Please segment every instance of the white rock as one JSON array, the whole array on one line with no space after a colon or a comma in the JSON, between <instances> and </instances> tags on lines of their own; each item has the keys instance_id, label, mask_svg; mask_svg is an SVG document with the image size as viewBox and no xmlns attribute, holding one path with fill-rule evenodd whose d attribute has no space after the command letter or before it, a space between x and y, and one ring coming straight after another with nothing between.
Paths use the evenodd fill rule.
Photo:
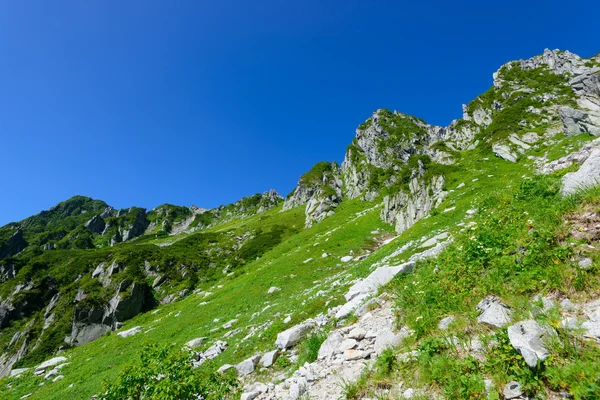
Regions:
<instances>
[{"instance_id":1,"label":"white rock","mask_svg":"<svg viewBox=\"0 0 600 400\"><path fill-rule=\"evenodd\" d=\"M233 319L229 321L222 326L223 329L230 329L233 325L237 323L238 321L237 319Z\"/></svg>"},{"instance_id":2,"label":"white rock","mask_svg":"<svg viewBox=\"0 0 600 400\"><path fill-rule=\"evenodd\" d=\"M322 360L323 359L331 359L334 355L338 353L341 342L342 344L343 338L339 332L332 332L322 344L319 350L318 355L318 359Z\"/></svg>"},{"instance_id":3,"label":"white rock","mask_svg":"<svg viewBox=\"0 0 600 400\"><path fill-rule=\"evenodd\" d=\"M312 328L316 325L314 321L309 320L294 326L278 334L275 344L278 348L282 349L286 349L292 347L305 337Z\"/></svg>"},{"instance_id":4,"label":"white rock","mask_svg":"<svg viewBox=\"0 0 600 400\"><path fill-rule=\"evenodd\" d=\"M453 316L449 316L444 318L438 323L438 328L441 330L447 330L451 324L455 321L455 318Z\"/></svg>"},{"instance_id":5,"label":"white rock","mask_svg":"<svg viewBox=\"0 0 600 400\"><path fill-rule=\"evenodd\" d=\"M398 273L407 273L412 271L414 267L413 261L396 266L387 266L379 267L368 276L366 278L355 284L349 289L345 296L346 300L349 301L361 294L371 294L376 293L379 288L380 287L386 284L394 278Z\"/></svg>"},{"instance_id":6,"label":"white rock","mask_svg":"<svg viewBox=\"0 0 600 400\"><path fill-rule=\"evenodd\" d=\"M59 356L45 361L35 368L34 372L42 371L48 368L48 367L52 367L65 362L68 361L66 357Z\"/></svg>"},{"instance_id":7,"label":"white rock","mask_svg":"<svg viewBox=\"0 0 600 400\"><path fill-rule=\"evenodd\" d=\"M488 296L481 301L477 306L477 308L481 313L477 319L479 323L486 324L495 327L502 327L508 324L510 321L512 313L508 307L492 296Z\"/></svg>"},{"instance_id":8,"label":"white rock","mask_svg":"<svg viewBox=\"0 0 600 400\"><path fill-rule=\"evenodd\" d=\"M522 355L530 368L533 368L537 366L538 361L543 361L548 357L549 353L544 343L553 333L551 329L540 326L535 320L526 320L516 323L508 328L508 334L511 345Z\"/></svg>"},{"instance_id":9,"label":"white rock","mask_svg":"<svg viewBox=\"0 0 600 400\"><path fill-rule=\"evenodd\" d=\"M141 326L137 326L128 330L117 333L117 336L124 338L129 337L141 332L142 331L142 327Z\"/></svg>"},{"instance_id":10,"label":"white rock","mask_svg":"<svg viewBox=\"0 0 600 400\"><path fill-rule=\"evenodd\" d=\"M366 332L363 328L359 327L355 327L357 328L352 329L348 335L348 338L351 339L361 340L365 337L366 333Z\"/></svg>"},{"instance_id":11,"label":"white rock","mask_svg":"<svg viewBox=\"0 0 600 400\"><path fill-rule=\"evenodd\" d=\"M357 344L357 341L353 339L344 339L340 344L339 349L338 347L338 352L342 353L343 352L347 350L355 348Z\"/></svg>"},{"instance_id":12,"label":"white rock","mask_svg":"<svg viewBox=\"0 0 600 400\"><path fill-rule=\"evenodd\" d=\"M403 339L409 336L409 332L406 328L402 328L402 329L398 334L394 334L394 332L388 328L385 328L380 331L377 334L374 345L375 353L379 355L384 350L387 348L397 347L401 343Z\"/></svg>"},{"instance_id":13,"label":"white rock","mask_svg":"<svg viewBox=\"0 0 600 400\"><path fill-rule=\"evenodd\" d=\"M260 394L258 391L254 391L250 392L246 392L241 395L240 400L253 400L257 398Z\"/></svg>"},{"instance_id":14,"label":"white rock","mask_svg":"<svg viewBox=\"0 0 600 400\"><path fill-rule=\"evenodd\" d=\"M279 350L274 350L266 353L261 357L259 362L263 367L267 368L273 365L278 357L279 355Z\"/></svg>"},{"instance_id":15,"label":"white rock","mask_svg":"<svg viewBox=\"0 0 600 400\"><path fill-rule=\"evenodd\" d=\"M267 292L268 294L272 294L276 292L281 291L281 288L273 286L274 287L270 287Z\"/></svg>"},{"instance_id":16,"label":"white rock","mask_svg":"<svg viewBox=\"0 0 600 400\"><path fill-rule=\"evenodd\" d=\"M230 364L224 364L216 371L221 374L222 374L226 372L231 369L233 369L236 367Z\"/></svg>"},{"instance_id":17,"label":"white rock","mask_svg":"<svg viewBox=\"0 0 600 400\"><path fill-rule=\"evenodd\" d=\"M235 366L236 370L237 370L239 375L241 376L245 376L251 374L255 369L260 359L260 356L256 355L254 356L249 358L241 362Z\"/></svg>"},{"instance_id":18,"label":"white rock","mask_svg":"<svg viewBox=\"0 0 600 400\"><path fill-rule=\"evenodd\" d=\"M561 180L562 184L561 193L564 195L570 195L587 188L598 185L600 182L600 149L595 149L581 166L578 171L565 174Z\"/></svg>"},{"instance_id":19,"label":"white rock","mask_svg":"<svg viewBox=\"0 0 600 400\"><path fill-rule=\"evenodd\" d=\"M523 393L522 389L521 384L515 381L510 381L505 387L503 391L503 393L505 397L505 399L512 399L520 397Z\"/></svg>"},{"instance_id":20,"label":"white rock","mask_svg":"<svg viewBox=\"0 0 600 400\"><path fill-rule=\"evenodd\" d=\"M345 263L350 261L353 260L353 256L342 256L340 260Z\"/></svg>"},{"instance_id":21,"label":"white rock","mask_svg":"<svg viewBox=\"0 0 600 400\"><path fill-rule=\"evenodd\" d=\"M190 349L193 349L202 345L202 344L206 338L207 337L199 337L201 338L196 338L191 340L186 343L185 344L184 346Z\"/></svg>"}]
</instances>

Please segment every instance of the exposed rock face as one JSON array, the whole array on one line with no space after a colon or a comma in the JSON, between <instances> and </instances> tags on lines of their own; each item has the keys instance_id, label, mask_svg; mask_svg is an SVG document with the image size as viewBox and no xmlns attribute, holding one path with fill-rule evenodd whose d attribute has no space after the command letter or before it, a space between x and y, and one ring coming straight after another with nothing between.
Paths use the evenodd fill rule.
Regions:
<instances>
[{"instance_id":1,"label":"exposed rock face","mask_svg":"<svg viewBox=\"0 0 600 400\"><path fill-rule=\"evenodd\" d=\"M108 305L102 308L83 308L76 306L74 316L71 335L65 339L66 343L72 345L79 345L87 343L100 337L108 331L117 329L120 323L133 317L141 312L145 304L145 289L141 284L122 281L114 297L109 301ZM123 293L130 288L129 293Z\"/></svg>"},{"instance_id":2,"label":"exposed rock face","mask_svg":"<svg viewBox=\"0 0 600 400\"><path fill-rule=\"evenodd\" d=\"M21 228L17 228L14 234L4 243L0 245L0 259L12 256L22 251L28 244L25 240Z\"/></svg>"},{"instance_id":3,"label":"exposed rock face","mask_svg":"<svg viewBox=\"0 0 600 400\"><path fill-rule=\"evenodd\" d=\"M263 193L262 198L259 204L258 208L257 213L263 213L278 205L282 200L283 202L283 197L273 189L271 189L268 191Z\"/></svg>"},{"instance_id":4,"label":"exposed rock face","mask_svg":"<svg viewBox=\"0 0 600 400\"><path fill-rule=\"evenodd\" d=\"M98 234L102 233L104 230L106 225L104 220L100 215L96 215L85 224L85 227L89 229L92 232Z\"/></svg>"},{"instance_id":5,"label":"exposed rock face","mask_svg":"<svg viewBox=\"0 0 600 400\"><path fill-rule=\"evenodd\" d=\"M122 241L127 241L139 236L143 234L145 230L149 223L146 212L142 209L137 212L135 218L134 223L130 224L120 232L122 236Z\"/></svg>"},{"instance_id":6,"label":"exposed rock face","mask_svg":"<svg viewBox=\"0 0 600 400\"><path fill-rule=\"evenodd\" d=\"M44 308L47 303L57 292L57 282L52 276L48 276L35 286L31 283L21 289L17 289L14 294L0 303L0 329L5 328L11 321L23 318L31 314ZM13 295L17 293L19 294L18 298Z\"/></svg>"},{"instance_id":7,"label":"exposed rock face","mask_svg":"<svg viewBox=\"0 0 600 400\"><path fill-rule=\"evenodd\" d=\"M408 194L402 191L391 197L387 195L384 199L384 206L381 215L382 220L396 226L396 232L401 233L408 229L421 219L428 215L430 211L440 205L449 192L443 190L445 182L443 176L436 176L429 182L423 182L419 176L414 176L411 181L409 187L410 192Z\"/></svg>"},{"instance_id":8,"label":"exposed rock face","mask_svg":"<svg viewBox=\"0 0 600 400\"><path fill-rule=\"evenodd\" d=\"M586 144L578 150L571 153L566 156L548 163L542 166L538 166L538 172L544 174L552 173L562 169L567 168L574 164L582 164L588 159L594 149L600 149L600 137Z\"/></svg>"},{"instance_id":9,"label":"exposed rock face","mask_svg":"<svg viewBox=\"0 0 600 400\"><path fill-rule=\"evenodd\" d=\"M568 173L563 176L562 181L561 193L564 195L568 195L573 194L580 190L592 187L600 183L600 149L594 149L586 160L576 172Z\"/></svg>"},{"instance_id":10,"label":"exposed rock face","mask_svg":"<svg viewBox=\"0 0 600 400\"><path fill-rule=\"evenodd\" d=\"M340 174L340 167L335 163L331 164L324 162L317 164L307 173L302 176L299 181L297 186L284 202L283 210L287 210L301 205L306 204L305 214L306 216L305 227L310 227L315 223L321 221L333 212L342 199L342 189L343 183Z\"/></svg>"}]
</instances>

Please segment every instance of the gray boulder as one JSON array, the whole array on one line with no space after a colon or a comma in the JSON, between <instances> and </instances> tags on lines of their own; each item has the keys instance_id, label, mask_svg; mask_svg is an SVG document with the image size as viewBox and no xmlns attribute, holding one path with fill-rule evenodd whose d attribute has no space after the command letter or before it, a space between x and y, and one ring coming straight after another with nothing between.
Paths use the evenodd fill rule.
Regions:
<instances>
[{"instance_id":1,"label":"gray boulder","mask_svg":"<svg viewBox=\"0 0 600 400\"><path fill-rule=\"evenodd\" d=\"M502 144L494 144L492 147L492 151L493 151L495 155L505 160L515 163L517 162L517 157L516 155L511 149L508 145Z\"/></svg>"},{"instance_id":2,"label":"gray boulder","mask_svg":"<svg viewBox=\"0 0 600 400\"><path fill-rule=\"evenodd\" d=\"M503 392L504 397L508 400L509 399L519 398L523 393L522 389L521 384L515 381L511 381L504 387Z\"/></svg>"},{"instance_id":3,"label":"gray boulder","mask_svg":"<svg viewBox=\"0 0 600 400\"><path fill-rule=\"evenodd\" d=\"M543 361L548 357L549 353L543 342L555 333L549 328L540 326L535 320L527 320L516 323L508 328L508 334L511 345L522 355L530 368L536 367L539 361Z\"/></svg>"},{"instance_id":4,"label":"gray boulder","mask_svg":"<svg viewBox=\"0 0 600 400\"><path fill-rule=\"evenodd\" d=\"M322 360L325 359L331 359L335 354L339 353L339 348L343 340L343 338L339 332L332 332L322 344L318 352L318 359Z\"/></svg>"},{"instance_id":5,"label":"gray boulder","mask_svg":"<svg viewBox=\"0 0 600 400\"><path fill-rule=\"evenodd\" d=\"M300 342L315 326L316 324L313 320L309 320L294 326L278 334L275 344L279 349L286 349L294 346Z\"/></svg>"},{"instance_id":6,"label":"gray boulder","mask_svg":"<svg viewBox=\"0 0 600 400\"><path fill-rule=\"evenodd\" d=\"M577 191L586 189L598 185L600 182L600 149L594 149L589 156L581 166L578 171L565 174L562 179L561 193L564 195L570 195L576 193Z\"/></svg>"},{"instance_id":7,"label":"gray boulder","mask_svg":"<svg viewBox=\"0 0 600 400\"><path fill-rule=\"evenodd\" d=\"M266 353L261 357L259 362L263 367L267 368L273 365L277 359L279 355L279 350L274 350Z\"/></svg>"},{"instance_id":8,"label":"gray boulder","mask_svg":"<svg viewBox=\"0 0 600 400\"><path fill-rule=\"evenodd\" d=\"M481 313L477 319L479 323L499 328L505 326L510 322L512 313L510 309L494 296L488 296L481 301L477 306L477 308Z\"/></svg>"},{"instance_id":9,"label":"gray boulder","mask_svg":"<svg viewBox=\"0 0 600 400\"><path fill-rule=\"evenodd\" d=\"M595 136L600 136L600 127L598 124L597 117L594 112L578 110L568 107L559 107L559 116L563 124L566 134L575 135L585 132L588 132Z\"/></svg>"},{"instance_id":10,"label":"gray boulder","mask_svg":"<svg viewBox=\"0 0 600 400\"><path fill-rule=\"evenodd\" d=\"M375 340L374 347L375 353L378 355L387 348L392 348L398 346L402 341L402 340L410 335L410 333L407 328L402 328L400 332L396 334L388 328L385 328L378 332Z\"/></svg>"},{"instance_id":11,"label":"gray boulder","mask_svg":"<svg viewBox=\"0 0 600 400\"><path fill-rule=\"evenodd\" d=\"M239 376L245 376L251 374L255 369L261 357L257 355L255 355L241 362L235 366Z\"/></svg>"}]
</instances>

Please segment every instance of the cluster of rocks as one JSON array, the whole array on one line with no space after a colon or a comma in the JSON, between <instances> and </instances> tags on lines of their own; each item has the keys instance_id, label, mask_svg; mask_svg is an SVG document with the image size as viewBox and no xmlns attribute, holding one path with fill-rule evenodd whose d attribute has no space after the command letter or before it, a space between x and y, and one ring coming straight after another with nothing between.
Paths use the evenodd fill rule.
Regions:
<instances>
[{"instance_id":1,"label":"cluster of rocks","mask_svg":"<svg viewBox=\"0 0 600 400\"><path fill-rule=\"evenodd\" d=\"M305 364L293 373L288 379L283 376L277 377L274 382L264 383L253 383L246 385L242 399L286 399L295 400L307 395L312 399L324 399L340 398L343 394L342 382L356 380L371 361L386 348L396 346L411 333L406 328L395 333L393 325L394 317L389 300L377 299L377 303L373 310L363 312L355 324L331 332L321 346L318 353L318 359L314 362ZM296 335L285 335L285 340L280 336L279 347L288 346L298 342ZM305 332L309 328L305 325L296 332Z\"/></svg>"},{"instance_id":2,"label":"cluster of rocks","mask_svg":"<svg viewBox=\"0 0 600 400\"><path fill-rule=\"evenodd\" d=\"M514 133L509 135L505 141L497 142L492 145L492 150L496 156L497 156L511 162L516 163L520 154L523 154L539 141L541 138L536 132L528 132L519 137L518 135Z\"/></svg>"}]
</instances>

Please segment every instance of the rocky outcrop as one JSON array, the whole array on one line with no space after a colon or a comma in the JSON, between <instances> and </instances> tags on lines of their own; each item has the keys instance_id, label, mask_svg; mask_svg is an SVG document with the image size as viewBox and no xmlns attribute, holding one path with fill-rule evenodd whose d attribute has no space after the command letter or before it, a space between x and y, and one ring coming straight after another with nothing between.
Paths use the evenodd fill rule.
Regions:
<instances>
[{"instance_id":1,"label":"rocky outcrop","mask_svg":"<svg viewBox=\"0 0 600 400\"><path fill-rule=\"evenodd\" d=\"M417 222L429 214L431 210L439 206L449 193L443 190L445 181L443 176L435 176L428 182L424 182L422 177L424 172L422 169L419 175L415 174L411 180L408 193L401 191L393 196L385 196L381 216L382 220L395 226L397 233L401 233L407 230Z\"/></svg>"},{"instance_id":2,"label":"rocky outcrop","mask_svg":"<svg viewBox=\"0 0 600 400\"><path fill-rule=\"evenodd\" d=\"M262 198L260 201L258 208L257 213L263 213L273 208L279 204L283 201L283 197L273 189L271 189L268 191L263 193Z\"/></svg>"},{"instance_id":3,"label":"rocky outcrop","mask_svg":"<svg viewBox=\"0 0 600 400\"><path fill-rule=\"evenodd\" d=\"M305 223L305 227L309 227L325 218L333 213L338 204L342 201L342 189L343 183L340 174L340 167L335 163L322 162L317 164L308 172L301 177L296 188L293 191L286 199L283 206L284 211L298 206L306 204L305 212L306 218Z\"/></svg>"},{"instance_id":4,"label":"rocky outcrop","mask_svg":"<svg viewBox=\"0 0 600 400\"><path fill-rule=\"evenodd\" d=\"M4 243L0 245L0 260L17 254L27 247L28 245L27 241L24 239L23 232L21 228L17 228L13 235Z\"/></svg>"},{"instance_id":5,"label":"rocky outcrop","mask_svg":"<svg viewBox=\"0 0 600 400\"><path fill-rule=\"evenodd\" d=\"M139 314L147 304L146 295L146 289L143 285L129 281L122 281L119 286L115 295L105 307L95 308L76 306L75 309L71 335L64 340L68 345L81 345L97 339L109 331L118 329L123 322Z\"/></svg>"},{"instance_id":6,"label":"rocky outcrop","mask_svg":"<svg viewBox=\"0 0 600 400\"><path fill-rule=\"evenodd\" d=\"M0 329L5 328L11 321L21 319L28 316L37 311L43 309L46 305L57 292L57 283L55 277L47 276L35 285L31 282L24 286L18 286L14 293L9 297L0 303Z\"/></svg>"},{"instance_id":7,"label":"rocky outcrop","mask_svg":"<svg viewBox=\"0 0 600 400\"><path fill-rule=\"evenodd\" d=\"M587 132L595 136L600 136L600 112L596 112L589 110L581 110L568 107L559 107L559 115L564 127L566 135L576 135L582 133Z\"/></svg>"},{"instance_id":8,"label":"rocky outcrop","mask_svg":"<svg viewBox=\"0 0 600 400\"><path fill-rule=\"evenodd\" d=\"M577 192L600 184L600 149L594 149L589 156L581 166L578 171L565 174L562 179L561 193L564 195L569 195Z\"/></svg>"},{"instance_id":9,"label":"rocky outcrop","mask_svg":"<svg viewBox=\"0 0 600 400\"><path fill-rule=\"evenodd\" d=\"M579 149L557 160L538 166L537 171L543 174L548 174L570 167L571 165L584 163L595 149L600 149L600 137L586 144Z\"/></svg>"},{"instance_id":10,"label":"rocky outcrop","mask_svg":"<svg viewBox=\"0 0 600 400\"><path fill-rule=\"evenodd\" d=\"M101 234L104 230L106 225L104 219L99 215L97 215L93 217L93 218L86 222L85 227L89 229L92 232L97 234Z\"/></svg>"},{"instance_id":11,"label":"rocky outcrop","mask_svg":"<svg viewBox=\"0 0 600 400\"><path fill-rule=\"evenodd\" d=\"M120 231L121 236L123 241L127 241L144 234L145 230L149 223L146 213L144 209L139 209L135 211L136 213L134 221L130 223Z\"/></svg>"}]
</instances>

